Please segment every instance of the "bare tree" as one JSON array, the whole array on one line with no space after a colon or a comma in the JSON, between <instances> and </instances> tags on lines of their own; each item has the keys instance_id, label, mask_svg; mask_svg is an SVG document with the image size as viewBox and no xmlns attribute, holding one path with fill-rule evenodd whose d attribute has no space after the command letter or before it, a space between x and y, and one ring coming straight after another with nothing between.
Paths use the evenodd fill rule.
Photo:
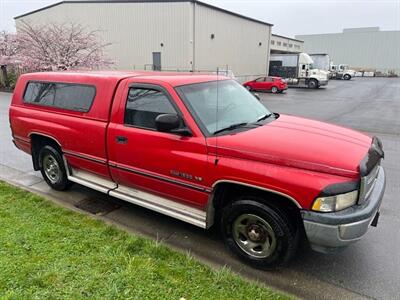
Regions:
<instances>
[{"instance_id":1,"label":"bare tree","mask_svg":"<svg viewBox=\"0 0 400 300\"><path fill-rule=\"evenodd\" d=\"M102 43L99 35L99 31L89 30L81 25L74 23L64 24L54 23L43 25L32 25L26 22L22 22L18 29L17 38L19 46L19 56L24 66L30 70L60 70L83 69L96 69L108 67L114 63L105 56L104 50L111 43Z\"/></svg>"}]
</instances>

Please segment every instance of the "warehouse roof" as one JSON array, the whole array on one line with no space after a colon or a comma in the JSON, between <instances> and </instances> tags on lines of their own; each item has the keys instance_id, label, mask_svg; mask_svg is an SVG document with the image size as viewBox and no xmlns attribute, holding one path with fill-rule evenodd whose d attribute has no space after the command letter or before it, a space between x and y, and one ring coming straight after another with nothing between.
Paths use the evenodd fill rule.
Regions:
<instances>
[{"instance_id":1,"label":"warehouse roof","mask_svg":"<svg viewBox=\"0 0 400 300\"><path fill-rule=\"evenodd\" d=\"M276 34L272 34L270 35L278 37L291 40L304 43L304 41L297 39L284 36Z\"/></svg>"},{"instance_id":2,"label":"warehouse roof","mask_svg":"<svg viewBox=\"0 0 400 300\"><path fill-rule=\"evenodd\" d=\"M21 15L14 17L14 19L18 19L35 13L53 7L66 3L154 3L177 2L189 2L194 3L216 10L235 16L241 18L266 25L273 26L273 24L269 23L243 15L227 10L221 8L213 5L196 0L88 0L84 1L78 0L63 1L50 5L41 8Z\"/></svg>"}]
</instances>

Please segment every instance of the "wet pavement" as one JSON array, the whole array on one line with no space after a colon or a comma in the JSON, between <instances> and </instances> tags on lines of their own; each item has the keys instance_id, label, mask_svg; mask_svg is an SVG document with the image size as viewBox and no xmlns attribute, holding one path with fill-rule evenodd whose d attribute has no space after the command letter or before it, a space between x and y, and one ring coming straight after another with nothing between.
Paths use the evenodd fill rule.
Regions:
<instances>
[{"instance_id":1,"label":"wet pavement","mask_svg":"<svg viewBox=\"0 0 400 300\"><path fill-rule=\"evenodd\" d=\"M328 87L317 90L291 89L283 94L260 93L262 102L273 112L298 115L342 125L380 136L383 142L386 155L384 164L387 175L387 187L381 210L381 217L377 228L371 228L362 240L336 255L324 255L313 252L306 247L302 247L294 260L286 269L270 272L261 271L250 268L240 262L225 249L216 230L205 231L190 225L102 194L76 184L67 192L57 192L50 189L43 181L39 172L33 171L30 157L15 148L11 141L8 117L8 111L11 95L6 93L0 93L0 178L45 196L61 205L77 211L80 204L92 201L103 203L110 200L114 207L94 216L116 225L130 232L137 233L162 241L180 251L188 252L205 262L216 267L227 265L234 271L250 278L306 299L360 299L365 297L380 299L400 299L400 203L398 199L400 192L400 79L380 78L358 78L350 81L330 81Z\"/></svg>"}]
</instances>

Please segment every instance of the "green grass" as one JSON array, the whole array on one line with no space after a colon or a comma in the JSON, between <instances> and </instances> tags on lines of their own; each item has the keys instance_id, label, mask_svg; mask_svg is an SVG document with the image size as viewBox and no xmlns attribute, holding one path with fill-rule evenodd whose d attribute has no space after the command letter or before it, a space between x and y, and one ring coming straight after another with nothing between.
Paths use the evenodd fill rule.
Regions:
<instances>
[{"instance_id":1,"label":"green grass","mask_svg":"<svg viewBox=\"0 0 400 300\"><path fill-rule=\"evenodd\" d=\"M101 299L189 299L289 299L289 296L279 294L259 285L247 281L225 268L216 271L202 264L191 257L177 252L160 243L124 232L95 219L59 207L41 197L0 182L0 299L80 299L84 298Z\"/></svg>"}]
</instances>

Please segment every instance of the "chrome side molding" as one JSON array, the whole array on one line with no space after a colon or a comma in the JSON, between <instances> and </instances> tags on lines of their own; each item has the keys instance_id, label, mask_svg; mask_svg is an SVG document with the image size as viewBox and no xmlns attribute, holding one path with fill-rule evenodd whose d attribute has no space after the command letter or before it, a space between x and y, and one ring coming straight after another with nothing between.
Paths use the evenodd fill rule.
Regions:
<instances>
[{"instance_id":1,"label":"chrome side molding","mask_svg":"<svg viewBox=\"0 0 400 300\"><path fill-rule=\"evenodd\" d=\"M128 187L122 186L118 186L118 188L114 190L110 190L108 194L115 197L126 201L152 210L169 216L186 222L199 227L206 229L207 228L206 221L206 212L202 210L161 197L145 192L141 191Z\"/></svg>"},{"instance_id":2,"label":"chrome side molding","mask_svg":"<svg viewBox=\"0 0 400 300\"><path fill-rule=\"evenodd\" d=\"M66 169L68 174L68 180L85 186L93 189L107 194L111 189L117 188L117 184L114 182L101 177L94 174L79 169L79 170L74 168L70 168L66 165ZM66 163L65 158L64 159L65 163Z\"/></svg>"},{"instance_id":3,"label":"chrome side molding","mask_svg":"<svg viewBox=\"0 0 400 300\"><path fill-rule=\"evenodd\" d=\"M71 181L93 189L117 198L146 208L166 215L191 224L199 227L205 229L211 226L210 220L207 221L207 212L203 210L167 199L159 196L128 187L119 185L112 181L101 177L92 173L70 167L67 162L66 158L63 156L65 167L67 171L68 179Z\"/></svg>"}]
</instances>

